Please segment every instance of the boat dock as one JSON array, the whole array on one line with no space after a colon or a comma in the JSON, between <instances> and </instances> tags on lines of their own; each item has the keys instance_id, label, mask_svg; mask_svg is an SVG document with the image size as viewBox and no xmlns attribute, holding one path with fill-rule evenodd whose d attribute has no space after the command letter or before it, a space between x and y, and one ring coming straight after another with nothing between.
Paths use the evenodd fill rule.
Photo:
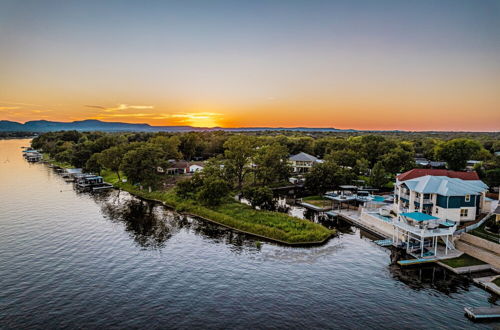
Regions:
<instances>
[{"instance_id":1,"label":"boat dock","mask_svg":"<svg viewBox=\"0 0 500 330\"><path fill-rule=\"evenodd\" d=\"M433 257L431 258L423 258L415 259L401 260L397 262L400 266L408 266L421 264L425 263L429 263L436 262L437 260L437 259Z\"/></svg>"},{"instance_id":2,"label":"boat dock","mask_svg":"<svg viewBox=\"0 0 500 330\"><path fill-rule=\"evenodd\" d=\"M495 276L490 276L478 278L473 278L474 283L480 286L488 291L495 293L496 295L500 295L500 287L493 283L493 280L497 278L498 276L499 275Z\"/></svg>"},{"instance_id":3,"label":"boat dock","mask_svg":"<svg viewBox=\"0 0 500 330\"><path fill-rule=\"evenodd\" d=\"M387 239L383 240L378 240L373 242L380 246L385 247L394 245L393 244L393 243L392 239Z\"/></svg>"},{"instance_id":4,"label":"boat dock","mask_svg":"<svg viewBox=\"0 0 500 330\"><path fill-rule=\"evenodd\" d=\"M473 320L483 320L500 318L500 306L495 306L493 307L465 307L464 310L467 316L468 317Z\"/></svg>"},{"instance_id":5,"label":"boat dock","mask_svg":"<svg viewBox=\"0 0 500 330\"><path fill-rule=\"evenodd\" d=\"M312 210L318 212L324 212L332 209L330 208L332 207L322 208L317 206L306 202L297 202L297 205L299 205L307 209Z\"/></svg>"}]
</instances>

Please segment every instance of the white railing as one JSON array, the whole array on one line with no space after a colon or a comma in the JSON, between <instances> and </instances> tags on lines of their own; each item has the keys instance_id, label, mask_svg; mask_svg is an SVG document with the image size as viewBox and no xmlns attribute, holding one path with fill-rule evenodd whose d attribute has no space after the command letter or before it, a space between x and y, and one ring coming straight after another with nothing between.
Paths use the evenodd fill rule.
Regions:
<instances>
[{"instance_id":1,"label":"white railing","mask_svg":"<svg viewBox=\"0 0 500 330\"><path fill-rule=\"evenodd\" d=\"M478 228L479 227L487 220L488 220L492 213L490 212L478 222L474 224L461 229L456 231L456 234L460 234L462 233L471 231Z\"/></svg>"},{"instance_id":2,"label":"white railing","mask_svg":"<svg viewBox=\"0 0 500 330\"><path fill-rule=\"evenodd\" d=\"M403 198L409 200L410 198L409 194L406 194L402 193L398 196L401 198Z\"/></svg>"},{"instance_id":3,"label":"white railing","mask_svg":"<svg viewBox=\"0 0 500 330\"><path fill-rule=\"evenodd\" d=\"M422 236L434 236L451 235L455 232L456 228L456 225L448 229L440 228L436 228L432 229L428 228L423 228L418 225L414 226L408 224L404 222L396 220L394 220L393 224L398 227L405 230L417 235Z\"/></svg>"}]
</instances>

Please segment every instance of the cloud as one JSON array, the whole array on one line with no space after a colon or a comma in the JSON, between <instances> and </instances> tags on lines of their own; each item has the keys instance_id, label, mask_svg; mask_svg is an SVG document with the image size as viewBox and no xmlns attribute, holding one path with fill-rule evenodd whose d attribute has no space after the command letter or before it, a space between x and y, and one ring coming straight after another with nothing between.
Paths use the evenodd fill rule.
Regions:
<instances>
[{"instance_id":1,"label":"cloud","mask_svg":"<svg viewBox=\"0 0 500 330\"><path fill-rule=\"evenodd\" d=\"M14 106L16 107L8 106L0 106L0 111L4 110L8 110L6 111L11 110L18 109L21 107Z\"/></svg>"},{"instance_id":2,"label":"cloud","mask_svg":"<svg viewBox=\"0 0 500 330\"><path fill-rule=\"evenodd\" d=\"M100 109L106 112L126 111L127 110L150 110L154 109L154 106L148 105L135 105L121 104L116 105L118 106L112 107L108 107L97 105L85 105L85 107Z\"/></svg>"},{"instance_id":3,"label":"cloud","mask_svg":"<svg viewBox=\"0 0 500 330\"><path fill-rule=\"evenodd\" d=\"M223 115L219 113L205 112L197 112L195 113L182 113L172 114L171 117L174 118L183 118L187 120L195 120L208 119L212 119L212 118L221 116Z\"/></svg>"},{"instance_id":4,"label":"cloud","mask_svg":"<svg viewBox=\"0 0 500 330\"><path fill-rule=\"evenodd\" d=\"M32 113L36 113L39 114L44 113L51 112L54 110L31 110Z\"/></svg>"},{"instance_id":5,"label":"cloud","mask_svg":"<svg viewBox=\"0 0 500 330\"><path fill-rule=\"evenodd\" d=\"M0 104L18 105L23 106L29 106L40 107L44 106L44 105L28 103L15 102L3 101L0 100Z\"/></svg>"}]
</instances>

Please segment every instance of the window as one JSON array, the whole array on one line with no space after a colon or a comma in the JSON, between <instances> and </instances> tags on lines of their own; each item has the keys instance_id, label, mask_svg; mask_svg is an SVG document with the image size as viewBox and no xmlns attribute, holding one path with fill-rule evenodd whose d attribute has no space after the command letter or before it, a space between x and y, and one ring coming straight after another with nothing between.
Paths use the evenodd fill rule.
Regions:
<instances>
[{"instance_id":1,"label":"window","mask_svg":"<svg viewBox=\"0 0 500 330\"><path fill-rule=\"evenodd\" d=\"M461 209L460 212L460 216L463 217L467 217L468 215L468 209Z\"/></svg>"},{"instance_id":2,"label":"window","mask_svg":"<svg viewBox=\"0 0 500 330\"><path fill-rule=\"evenodd\" d=\"M436 207L435 210L435 214L437 215L439 210L440 209Z\"/></svg>"},{"instance_id":3,"label":"window","mask_svg":"<svg viewBox=\"0 0 500 330\"><path fill-rule=\"evenodd\" d=\"M416 198L416 199L420 199L420 194L418 193L415 194Z\"/></svg>"},{"instance_id":4,"label":"window","mask_svg":"<svg viewBox=\"0 0 500 330\"><path fill-rule=\"evenodd\" d=\"M465 202L470 202L471 196L470 195L466 195L465 198Z\"/></svg>"}]
</instances>

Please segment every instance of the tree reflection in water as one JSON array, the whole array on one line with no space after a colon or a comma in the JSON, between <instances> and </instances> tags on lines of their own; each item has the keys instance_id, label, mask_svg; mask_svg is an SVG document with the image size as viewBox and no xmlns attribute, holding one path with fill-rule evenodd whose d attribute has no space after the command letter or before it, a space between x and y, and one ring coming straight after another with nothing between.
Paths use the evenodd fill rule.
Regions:
<instances>
[{"instance_id":1,"label":"tree reflection in water","mask_svg":"<svg viewBox=\"0 0 500 330\"><path fill-rule=\"evenodd\" d=\"M156 203L149 202L134 198L129 198L122 193L118 192L113 192L104 196L95 195L97 199L102 199L101 209L104 215L112 221L125 224L125 229L139 246L152 249L159 249L164 247L166 242L180 227L180 221L166 221L164 219L175 218L175 215Z\"/></svg>"},{"instance_id":2,"label":"tree reflection in water","mask_svg":"<svg viewBox=\"0 0 500 330\"><path fill-rule=\"evenodd\" d=\"M113 221L125 224L125 229L139 246L148 249L160 249L165 247L165 242L182 229L188 230L196 235L200 236L230 245L233 251L239 252L245 249L260 250L260 246L254 238L248 235L242 234L205 220L179 214L158 203L144 200L135 197L126 192L118 191L109 191L109 192L94 194L94 199L101 205L101 209L105 217Z\"/></svg>"}]
</instances>

